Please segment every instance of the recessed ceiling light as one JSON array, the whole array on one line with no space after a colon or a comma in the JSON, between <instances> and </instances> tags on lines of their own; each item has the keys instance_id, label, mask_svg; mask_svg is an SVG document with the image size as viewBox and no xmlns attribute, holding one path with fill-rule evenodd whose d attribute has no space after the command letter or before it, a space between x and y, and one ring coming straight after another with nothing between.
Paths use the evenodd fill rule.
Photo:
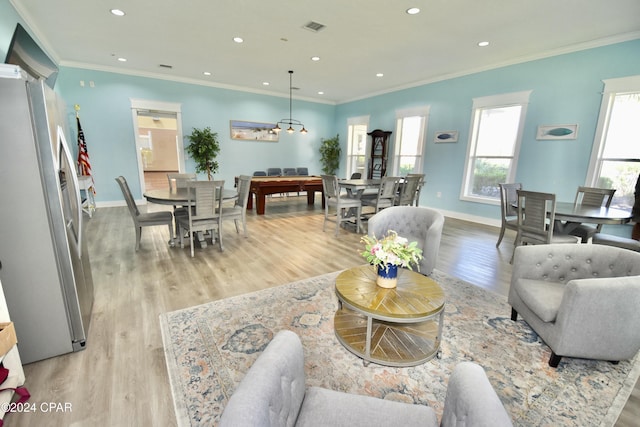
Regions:
<instances>
[{"instance_id":1,"label":"recessed ceiling light","mask_svg":"<svg viewBox=\"0 0 640 427\"><path fill-rule=\"evenodd\" d=\"M483 42L479 42L478 45L480 47L485 47L489 45L489 42L487 41L481 41Z\"/></svg>"},{"instance_id":2,"label":"recessed ceiling light","mask_svg":"<svg viewBox=\"0 0 640 427\"><path fill-rule=\"evenodd\" d=\"M202 73L205 75L206 76L211 76L211 72L206 71Z\"/></svg>"},{"instance_id":3,"label":"recessed ceiling light","mask_svg":"<svg viewBox=\"0 0 640 427\"><path fill-rule=\"evenodd\" d=\"M413 7L406 10L406 13L412 15L418 14L420 11L420 9L416 7Z\"/></svg>"},{"instance_id":4,"label":"recessed ceiling light","mask_svg":"<svg viewBox=\"0 0 640 427\"><path fill-rule=\"evenodd\" d=\"M319 91L317 92L319 95L323 95L325 93L323 91Z\"/></svg>"},{"instance_id":5,"label":"recessed ceiling light","mask_svg":"<svg viewBox=\"0 0 640 427\"><path fill-rule=\"evenodd\" d=\"M243 38L239 37L234 37L233 40L234 42L239 43L243 43Z\"/></svg>"},{"instance_id":6,"label":"recessed ceiling light","mask_svg":"<svg viewBox=\"0 0 640 427\"><path fill-rule=\"evenodd\" d=\"M265 81L266 82L261 83L265 86L269 86L270 84L270 83Z\"/></svg>"},{"instance_id":7,"label":"recessed ceiling light","mask_svg":"<svg viewBox=\"0 0 640 427\"><path fill-rule=\"evenodd\" d=\"M314 61L319 61L320 59L320 57L318 56L315 56L311 57L311 60Z\"/></svg>"},{"instance_id":8,"label":"recessed ceiling light","mask_svg":"<svg viewBox=\"0 0 640 427\"><path fill-rule=\"evenodd\" d=\"M110 13L116 16L124 16L125 14L125 12L119 9L112 9L111 8Z\"/></svg>"},{"instance_id":9,"label":"recessed ceiling light","mask_svg":"<svg viewBox=\"0 0 640 427\"><path fill-rule=\"evenodd\" d=\"M120 56L117 60L121 62L125 62L128 60L125 58L121 57Z\"/></svg>"},{"instance_id":10,"label":"recessed ceiling light","mask_svg":"<svg viewBox=\"0 0 640 427\"><path fill-rule=\"evenodd\" d=\"M382 77L385 75L382 73L378 73L377 72L376 77Z\"/></svg>"}]
</instances>

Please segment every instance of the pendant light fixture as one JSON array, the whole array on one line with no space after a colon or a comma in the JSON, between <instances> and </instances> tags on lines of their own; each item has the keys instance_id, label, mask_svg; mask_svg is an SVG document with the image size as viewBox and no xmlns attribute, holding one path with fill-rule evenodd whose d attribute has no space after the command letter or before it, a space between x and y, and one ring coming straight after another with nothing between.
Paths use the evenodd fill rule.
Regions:
<instances>
[{"instance_id":1,"label":"pendant light fixture","mask_svg":"<svg viewBox=\"0 0 640 427\"><path fill-rule=\"evenodd\" d=\"M304 126L301 122L292 118L292 78L293 70L288 71L290 78L290 88L289 93L290 91L289 104L289 119L283 119L277 123L273 130L274 132L279 133L282 129L279 124L288 125L286 131L291 134L296 130L292 126L300 126L301 128L300 133L304 134L308 133Z\"/></svg>"}]
</instances>

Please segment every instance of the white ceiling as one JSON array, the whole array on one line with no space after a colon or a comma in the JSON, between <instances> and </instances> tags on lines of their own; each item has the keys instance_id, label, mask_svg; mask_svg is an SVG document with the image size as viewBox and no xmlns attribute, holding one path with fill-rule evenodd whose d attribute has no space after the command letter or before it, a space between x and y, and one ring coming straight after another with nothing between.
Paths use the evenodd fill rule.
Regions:
<instances>
[{"instance_id":1,"label":"white ceiling","mask_svg":"<svg viewBox=\"0 0 640 427\"><path fill-rule=\"evenodd\" d=\"M640 0L216 0L10 0L53 58L62 65L148 76L289 96L289 70L293 70L294 97L330 103L339 103L446 78L581 49L640 38ZM303 28L310 20L325 25L324 29L316 33ZM112 7L126 11L125 17L116 17L109 12ZM409 15L404 11L413 6L421 8L419 15ZM244 44L233 43L233 36L243 37ZM476 45L483 40L491 44L483 49ZM321 59L315 63L309 58L318 55ZM117 62L118 57L126 58L127 62ZM171 65L172 69L162 68L160 64Z\"/></svg>"}]
</instances>

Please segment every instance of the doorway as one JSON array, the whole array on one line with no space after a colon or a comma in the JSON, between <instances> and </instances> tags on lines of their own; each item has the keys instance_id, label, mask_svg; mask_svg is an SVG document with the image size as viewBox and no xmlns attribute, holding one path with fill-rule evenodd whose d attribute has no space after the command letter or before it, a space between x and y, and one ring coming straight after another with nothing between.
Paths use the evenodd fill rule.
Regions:
<instances>
[{"instance_id":1,"label":"doorway","mask_svg":"<svg viewBox=\"0 0 640 427\"><path fill-rule=\"evenodd\" d=\"M175 104L161 103L152 101L132 100L132 107L137 157L140 181L142 191L164 188L168 188L167 172L184 172L184 156L181 125L180 106Z\"/></svg>"}]
</instances>

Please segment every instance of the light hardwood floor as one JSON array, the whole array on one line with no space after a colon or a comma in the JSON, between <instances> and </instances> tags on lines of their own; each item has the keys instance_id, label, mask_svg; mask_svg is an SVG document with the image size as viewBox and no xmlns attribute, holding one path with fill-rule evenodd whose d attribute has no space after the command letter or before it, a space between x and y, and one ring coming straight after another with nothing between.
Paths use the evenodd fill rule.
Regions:
<instances>
[{"instance_id":1,"label":"light hardwood floor","mask_svg":"<svg viewBox=\"0 0 640 427\"><path fill-rule=\"evenodd\" d=\"M140 252L136 252L132 221L125 207L99 209L87 226L95 291L95 300L86 350L26 365L25 372L35 412L9 414L4 424L8 426L176 426L159 325L158 316L162 313L363 264L359 251L362 246L356 233L344 230L335 238L332 223L327 224L327 233L322 232L323 216L318 197L315 208L306 206L306 197L269 198L266 216L248 215L249 238L236 234L232 222L226 223L223 232L225 251L221 253L216 244L205 249L196 248L196 257L190 258L188 248L169 248L167 227L152 227L143 229ZM437 265L440 270L506 296L511 272L510 259L514 234L508 232L500 248L494 248L498 232L496 228L447 218ZM640 414L640 393L637 387L616 427L635 426ZM41 405L50 403L71 404L71 410L63 412L44 412ZM148 210L157 210L163 207L148 205Z\"/></svg>"}]
</instances>

